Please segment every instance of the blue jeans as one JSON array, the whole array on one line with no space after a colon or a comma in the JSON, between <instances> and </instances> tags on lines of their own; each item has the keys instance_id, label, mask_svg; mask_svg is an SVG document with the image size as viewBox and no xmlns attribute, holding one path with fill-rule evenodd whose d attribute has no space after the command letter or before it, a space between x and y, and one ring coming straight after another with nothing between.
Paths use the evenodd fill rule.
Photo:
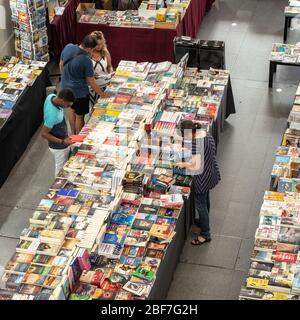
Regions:
<instances>
[{"instance_id":1,"label":"blue jeans","mask_svg":"<svg viewBox=\"0 0 300 320\"><path fill-rule=\"evenodd\" d=\"M209 194L209 190L208 192L199 194L195 194L195 208L199 214L199 218L198 222L196 219L196 225L201 228L200 235L206 238L210 237L209 216L210 205Z\"/></svg>"}]
</instances>

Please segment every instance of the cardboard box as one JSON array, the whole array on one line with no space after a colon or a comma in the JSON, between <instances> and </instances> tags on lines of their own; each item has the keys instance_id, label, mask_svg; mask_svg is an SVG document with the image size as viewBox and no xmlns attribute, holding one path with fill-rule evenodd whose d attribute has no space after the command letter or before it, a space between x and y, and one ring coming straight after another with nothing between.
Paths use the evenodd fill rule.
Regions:
<instances>
[{"instance_id":1,"label":"cardboard box","mask_svg":"<svg viewBox=\"0 0 300 320\"><path fill-rule=\"evenodd\" d=\"M103 9L106 10L112 10L112 0L103 0Z\"/></svg>"},{"instance_id":2,"label":"cardboard box","mask_svg":"<svg viewBox=\"0 0 300 320\"><path fill-rule=\"evenodd\" d=\"M166 20L167 9L165 8L161 8L157 10L156 17L156 21L159 22L165 22Z\"/></svg>"},{"instance_id":3,"label":"cardboard box","mask_svg":"<svg viewBox=\"0 0 300 320\"><path fill-rule=\"evenodd\" d=\"M86 14L90 12L90 13L94 14L95 10L95 3L80 3L77 8L76 10L77 20L78 21L83 14Z\"/></svg>"}]
</instances>

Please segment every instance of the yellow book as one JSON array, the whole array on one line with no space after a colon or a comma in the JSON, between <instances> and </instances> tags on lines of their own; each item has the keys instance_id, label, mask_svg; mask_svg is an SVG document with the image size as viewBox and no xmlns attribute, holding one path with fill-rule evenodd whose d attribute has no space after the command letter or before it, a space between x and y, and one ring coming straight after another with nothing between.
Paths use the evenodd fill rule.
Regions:
<instances>
[{"instance_id":1,"label":"yellow book","mask_svg":"<svg viewBox=\"0 0 300 320\"><path fill-rule=\"evenodd\" d=\"M118 111L112 110L107 110L105 114L109 116L120 116L118 115L122 112Z\"/></svg>"},{"instance_id":2,"label":"yellow book","mask_svg":"<svg viewBox=\"0 0 300 320\"><path fill-rule=\"evenodd\" d=\"M125 77L129 77L131 75L131 71L127 70L116 70L115 76L116 74L116 76Z\"/></svg>"},{"instance_id":3,"label":"yellow book","mask_svg":"<svg viewBox=\"0 0 300 320\"><path fill-rule=\"evenodd\" d=\"M95 108L92 114L93 117L98 117L105 114L106 110L104 109Z\"/></svg>"},{"instance_id":4,"label":"yellow book","mask_svg":"<svg viewBox=\"0 0 300 320\"><path fill-rule=\"evenodd\" d=\"M283 292L278 292L268 291L270 292L266 292L263 297L263 300L288 300L288 294Z\"/></svg>"},{"instance_id":5,"label":"yellow book","mask_svg":"<svg viewBox=\"0 0 300 320\"><path fill-rule=\"evenodd\" d=\"M246 281L247 283L247 287L254 288L259 288L264 289L268 287L269 280L267 279L262 279L258 278L248 277Z\"/></svg>"},{"instance_id":6,"label":"yellow book","mask_svg":"<svg viewBox=\"0 0 300 320\"><path fill-rule=\"evenodd\" d=\"M9 77L9 73L5 72L0 72L0 78L5 79Z\"/></svg>"},{"instance_id":7,"label":"yellow book","mask_svg":"<svg viewBox=\"0 0 300 320\"><path fill-rule=\"evenodd\" d=\"M166 20L167 9L165 8L161 8L157 10L156 15L156 21L161 22L165 22Z\"/></svg>"}]
</instances>

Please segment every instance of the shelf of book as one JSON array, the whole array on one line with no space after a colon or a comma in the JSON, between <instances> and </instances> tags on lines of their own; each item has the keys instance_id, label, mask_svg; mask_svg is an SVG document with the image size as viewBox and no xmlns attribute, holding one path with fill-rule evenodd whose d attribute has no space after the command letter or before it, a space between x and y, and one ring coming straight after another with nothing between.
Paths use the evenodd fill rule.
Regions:
<instances>
[{"instance_id":1,"label":"shelf of book","mask_svg":"<svg viewBox=\"0 0 300 320\"><path fill-rule=\"evenodd\" d=\"M165 298L189 228L194 201L190 198L192 177L183 174L174 167L174 163L180 161L184 152L185 159L191 156L176 128L182 119L193 119L202 123L204 130L209 131L217 116L229 77L228 70L198 70L194 68L185 68L181 64L173 65L169 62L153 63L138 63L134 61L121 61L107 90L113 94L110 98L98 100L91 117L78 136L74 136L74 155L67 161L30 219L30 225L22 231L16 253L6 265L3 278L6 288L0 292L1 297L13 299L68 299L72 300L143 299ZM165 135L166 129L173 133Z\"/></svg>"},{"instance_id":2,"label":"shelf of book","mask_svg":"<svg viewBox=\"0 0 300 320\"><path fill-rule=\"evenodd\" d=\"M24 63L13 57L6 61L1 61L0 72L0 77L2 81L0 85L0 148L1 152L0 163L1 168L0 173L0 186L4 183L10 172L13 167L25 150L32 136L40 125L42 121L43 109L43 105L46 94L46 86L48 83L48 73L45 62L32 61Z\"/></svg>"},{"instance_id":3,"label":"shelf of book","mask_svg":"<svg viewBox=\"0 0 300 320\"><path fill-rule=\"evenodd\" d=\"M265 191L264 200L259 215L259 225L255 234L255 245L254 250L251 256L251 263L245 286L241 288L240 299L245 300L300 300L300 212L299 204L300 150L300 83L296 93L294 104L288 119L288 124L282 139L281 146L278 147L275 153L275 160L271 174L271 178L270 191Z\"/></svg>"},{"instance_id":4,"label":"shelf of book","mask_svg":"<svg viewBox=\"0 0 300 320\"><path fill-rule=\"evenodd\" d=\"M23 60L49 61L48 48L48 40L46 22L46 5L45 0L26 1L20 0L10 0L9 2L11 10L14 27L15 41L15 45L17 56Z\"/></svg>"}]
</instances>

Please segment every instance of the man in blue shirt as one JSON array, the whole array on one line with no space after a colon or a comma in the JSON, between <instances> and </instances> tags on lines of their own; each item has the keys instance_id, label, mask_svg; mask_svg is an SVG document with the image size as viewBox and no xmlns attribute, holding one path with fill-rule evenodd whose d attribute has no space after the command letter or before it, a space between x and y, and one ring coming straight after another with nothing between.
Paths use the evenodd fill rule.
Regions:
<instances>
[{"instance_id":1,"label":"man in blue shirt","mask_svg":"<svg viewBox=\"0 0 300 320\"><path fill-rule=\"evenodd\" d=\"M73 134L78 134L84 125L84 116L89 113L89 85L102 99L111 95L107 93L104 93L96 83L94 76L94 71L92 62L90 58L93 50L97 45L97 41L92 35L87 35L79 46L70 43L64 48L61 54L60 69L62 74L61 87L62 89L69 88L74 92L76 99L75 103L71 107L69 119L71 129Z\"/></svg>"},{"instance_id":2,"label":"man in blue shirt","mask_svg":"<svg viewBox=\"0 0 300 320\"><path fill-rule=\"evenodd\" d=\"M68 158L70 150L70 145L74 143L72 141L68 136L68 131L66 122L64 116L64 108L70 107L75 101L75 96L73 92L69 89L62 89L57 96L53 94L48 95L45 101L44 106L44 121L43 126L41 132L42 137L48 140L48 144L50 150L54 156L55 162L55 177L61 169Z\"/></svg>"}]
</instances>

